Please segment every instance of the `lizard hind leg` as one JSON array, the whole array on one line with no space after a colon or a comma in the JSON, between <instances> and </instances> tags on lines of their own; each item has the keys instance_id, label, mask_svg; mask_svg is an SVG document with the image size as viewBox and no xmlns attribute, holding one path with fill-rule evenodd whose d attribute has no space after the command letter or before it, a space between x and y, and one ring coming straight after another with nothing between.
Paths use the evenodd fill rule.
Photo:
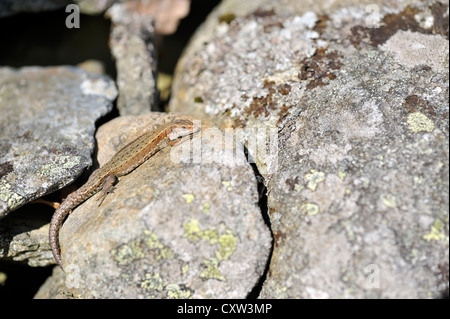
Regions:
<instances>
[{"instance_id":1,"label":"lizard hind leg","mask_svg":"<svg viewBox=\"0 0 450 319\"><path fill-rule=\"evenodd\" d=\"M101 193L97 200L98 201L100 201L98 205L99 206L101 205L106 197L109 193L113 193L114 189L114 185L116 184L118 180L117 176L113 175L108 175L103 183L101 190Z\"/></svg>"}]
</instances>

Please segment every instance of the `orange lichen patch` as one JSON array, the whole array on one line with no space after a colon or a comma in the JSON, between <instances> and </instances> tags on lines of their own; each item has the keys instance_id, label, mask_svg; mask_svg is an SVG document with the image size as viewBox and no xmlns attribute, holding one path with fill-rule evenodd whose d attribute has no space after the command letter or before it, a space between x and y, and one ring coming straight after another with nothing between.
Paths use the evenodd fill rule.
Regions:
<instances>
[{"instance_id":1,"label":"orange lichen patch","mask_svg":"<svg viewBox=\"0 0 450 319\"><path fill-rule=\"evenodd\" d=\"M448 9L448 5L443 4L443 3L438 2L433 4L430 8L434 19L434 24L432 28L433 34L440 34L444 36L448 39L449 37L449 22Z\"/></svg>"},{"instance_id":2,"label":"orange lichen patch","mask_svg":"<svg viewBox=\"0 0 450 319\"><path fill-rule=\"evenodd\" d=\"M256 117L263 116L268 116L269 114L268 107L270 107L274 108L273 103L272 96L269 94L265 96L255 97L253 97L253 101L251 102L249 107L245 109L245 111L248 115L252 114Z\"/></svg>"},{"instance_id":3,"label":"orange lichen patch","mask_svg":"<svg viewBox=\"0 0 450 319\"><path fill-rule=\"evenodd\" d=\"M255 117L265 116L269 116L270 112L271 111L279 109L278 116L280 117L277 123L278 124L283 118L289 114L289 107L284 104L280 107L276 97L277 93L282 96L288 95L291 89L291 85L284 83L277 86L274 81L264 80L263 88L269 91L269 95L253 97L252 101L249 106L244 111L247 115L251 115L251 114Z\"/></svg>"},{"instance_id":4,"label":"orange lichen patch","mask_svg":"<svg viewBox=\"0 0 450 319\"><path fill-rule=\"evenodd\" d=\"M245 118L237 118L235 119L234 120L234 124L232 126L233 129L239 128L243 128L245 127L247 123L247 119Z\"/></svg>"},{"instance_id":5,"label":"orange lichen patch","mask_svg":"<svg viewBox=\"0 0 450 319\"><path fill-rule=\"evenodd\" d=\"M290 114L290 111L291 107L284 105L283 105L278 114L279 118L276 124L280 124L283 120L285 118Z\"/></svg>"},{"instance_id":6,"label":"orange lichen patch","mask_svg":"<svg viewBox=\"0 0 450 319\"><path fill-rule=\"evenodd\" d=\"M7 175L14 170L14 167L12 163L13 162L7 161L3 163L0 163L0 178Z\"/></svg>"},{"instance_id":7,"label":"orange lichen patch","mask_svg":"<svg viewBox=\"0 0 450 319\"><path fill-rule=\"evenodd\" d=\"M285 182L288 187L289 191L294 191L295 187L295 185L299 183L299 177L297 176L294 178L290 178L286 179L286 181Z\"/></svg>"},{"instance_id":8,"label":"orange lichen patch","mask_svg":"<svg viewBox=\"0 0 450 319\"><path fill-rule=\"evenodd\" d=\"M389 14L385 15L381 22L380 27L374 28L369 28L364 26L358 25L351 28L350 42L356 47L359 47L360 43L364 42L376 46L384 43L399 30L417 32L425 34L440 34L448 38L449 34L449 25L448 14L445 15L448 10L448 6L440 3L435 3L430 8L433 18L433 25L426 29L420 25L416 18L420 14L424 12L416 8L407 7L404 11L396 14Z\"/></svg>"},{"instance_id":9,"label":"orange lichen patch","mask_svg":"<svg viewBox=\"0 0 450 319\"><path fill-rule=\"evenodd\" d=\"M317 21L313 29L315 31L319 33L319 35L321 35L325 32L326 24L326 23L329 19L330 18L326 15L320 15L317 17Z\"/></svg>"},{"instance_id":10,"label":"orange lichen patch","mask_svg":"<svg viewBox=\"0 0 450 319\"><path fill-rule=\"evenodd\" d=\"M433 108L427 102L416 95L411 95L407 97L406 97L405 101L403 105L407 110L408 112L412 113L418 111L424 112L429 114L430 115L436 115L436 114Z\"/></svg>"},{"instance_id":11,"label":"orange lichen patch","mask_svg":"<svg viewBox=\"0 0 450 319\"><path fill-rule=\"evenodd\" d=\"M337 70L341 68L343 64L340 60L343 55L335 51L332 51L326 54L326 49L320 47L312 57L303 59L301 62L302 66L298 75L298 78L303 81L308 80L309 82L306 87L308 89L312 89L318 86L323 86L328 85L328 81L324 82L326 78L329 80L333 80L337 77L333 71Z\"/></svg>"},{"instance_id":12,"label":"orange lichen patch","mask_svg":"<svg viewBox=\"0 0 450 319\"><path fill-rule=\"evenodd\" d=\"M291 87L289 84L283 84L279 89L278 87L278 92L282 94L283 95L288 95L290 93Z\"/></svg>"}]
</instances>

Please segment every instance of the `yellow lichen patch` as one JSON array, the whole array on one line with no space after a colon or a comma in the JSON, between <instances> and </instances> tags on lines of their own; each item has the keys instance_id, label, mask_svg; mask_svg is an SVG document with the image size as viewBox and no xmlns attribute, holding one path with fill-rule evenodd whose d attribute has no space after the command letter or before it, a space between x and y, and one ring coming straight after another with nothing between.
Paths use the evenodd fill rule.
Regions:
<instances>
[{"instance_id":1,"label":"yellow lichen patch","mask_svg":"<svg viewBox=\"0 0 450 319\"><path fill-rule=\"evenodd\" d=\"M168 247L160 242L156 234L149 232L151 231L145 230L144 232L147 236L145 242L146 246L151 249L155 249L159 250L159 254L156 254L156 258L157 260L164 259L170 259L174 258L175 255L173 251Z\"/></svg>"},{"instance_id":2,"label":"yellow lichen patch","mask_svg":"<svg viewBox=\"0 0 450 319\"><path fill-rule=\"evenodd\" d=\"M182 269L182 275L186 275L188 273L189 269L189 264L185 264L184 266L183 264L181 271Z\"/></svg>"},{"instance_id":3,"label":"yellow lichen patch","mask_svg":"<svg viewBox=\"0 0 450 319\"><path fill-rule=\"evenodd\" d=\"M185 200L187 204L193 203L192 202L194 199L195 198L193 194L183 194L182 196Z\"/></svg>"},{"instance_id":4,"label":"yellow lichen patch","mask_svg":"<svg viewBox=\"0 0 450 319\"><path fill-rule=\"evenodd\" d=\"M222 181L222 185L224 185L226 187L227 191L232 191L233 189L233 187L231 185L231 181Z\"/></svg>"},{"instance_id":5,"label":"yellow lichen patch","mask_svg":"<svg viewBox=\"0 0 450 319\"><path fill-rule=\"evenodd\" d=\"M191 298L191 291L185 288L181 288L178 284L168 284L165 289L167 292L168 297L172 299L187 299Z\"/></svg>"},{"instance_id":6,"label":"yellow lichen patch","mask_svg":"<svg viewBox=\"0 0 450 319\"><path fill-rule=\"evenodd\" d=\"M440 240L445 239L444 227L444 223L442 221L438 220L436 220L433 225L430 233L426 235L423 236L424 239L428 241L435 240Z\"/></svg>"},{"instance_id":7,"label":"yellow lichen patch","mask_svg":"<svg viewBox=\"0 0 450 319\"><path fill-rule=\"evenodd\" d=\"M218 244L219 242L220 247L216 252L216 256L219 261L223 260L227 260L235 250L237 246L237 238L232 234L231 230L226 230L225 234L221 235L218 239Z\"/></svg>"},{"instance_id":8,"label":"yellow lichen patch","mask_svg":"<svg viewBox=\"0 0 450 319\"><path fill-rule=\"evenodd\" d=\"M184 237L188 238L191 242L196 242L200 240L204 240L210 244L213 245L219 244L219 246L214 252L214 257L203 260L207 269L201 273L200 277L204 279L212 279L225 280L218 267L221 261L229 259L237 247L237 238L230 229L227 229L222 223L217 227L205 230L201 230L197 219L192 219L182 224L185 231Z\"/></svg>"},{"instance_id":9,"label":"yellow lichen patch","mask_svg":"<svg viewBox=\"0 0 450 319\"><path fill-rule=\"evenodd\" d=\"M295 191L299 193L304 189L303 185L297 184L295 184L294 187Z\"/></svg>"},{"instance_id":10,"label":"yellow lichen patch","mask_svg":"<svg viewBox=\"0 0 450 319\"><path fill-rule=\"evenodd\" d=\"M218 268L219 262L219 260L215 258L204 259L204 263L206 266L206 270L205 270L200 274L200 278L205 279L203 280L212 279L216 279L218 280L225 281L225 277L223 276Z\"/></svg>"},{"instance_id":11,"label":"yellow lichen patch","mask_svg":"<svg viewBox=\"0 0 450 319\"><path fill-rule=\"evenodd\" d=\"M380 197L384 205L390 208L395 208L396 206L396 197L390 194L382 194Z\"/></svg>"},{"instance_id":12,"label":"yellow lichen patch","mask_svg":"<svg viewBox=\"0 0 450 319\"><path fill-rule=\"evenodd\" d=\"M157 260L164 259L169 259L174 258L174 252L168 247L162 244L158 239L156 234L154 234L147 230L143 231L146 236L146 238L142 240L132 240L126 243L119 246L118 248L111 250L111 254L118 264L122 266L127 265L133 262L137 259L144 258L149 255L149 251L152 251L151 255L156 257Z\"/></svg>"},{"instance_id":13,"label":"yellow lichen patch","mask_svg":"<svg viewBox=\"0 0 450 319\"><path fill-rule=\"evenodd\" d=\"M11 184L5 180L0 180L0 201L7 203L7 207L13 209L21 205L25 200L25 198L19 194L11 190L13 188Z\"/></svg>"},{"instance_id":14,"label":"yellow lichen patch","mask_svg":"<svg viewBox=\"0 0 450 319\"><path fill-rule=\"evenodd\" d=\"M162 291L164 288L165 284L163 280L158 273L154 274L150 273L146 273L148 274L145 274L145 278L141 283L141 288L147 290L151 290Z\"/></svg>"},{"instance_id":15,"label":"yellow lichen patch","mask_svg":"<svg viewBox=\"0 0 450 319\"><path fill-rule=\"evenodd\" d=\"M344 181L346 174L345 172L339 171L338 173L338 177L343 181Z\"/></svg>"},{"instance_id":16,"label":"yellow lichen patch","mask_svg":"<svg viewBox=\"0 0 450 319\"><path fill-rule=\"evenodd\" d=\"M183 237L186 237L191 241L195 242L200 239L199 238L198 234L200 233L199 220L195 219L191 219L187 222L183 223L183 227L185 230Z\"/></svg>"},{"instance_id":17,"label":"yellow lichen patch","mask_svg":"<svg viewBox=\"0 0 450 319\"><path fill-rule=\"evenodd\" d=\"M313 203L306 203L302 205L301 208L306 214L311 216L319 213L319 206Z\"/></svg>"},{"instance_id":18,"label":"yellow lichen patch","mask_svg":"<svg viewBox=\"0 0 450 319\"><path fill-rule=\"evenodd\" d=\"M81 156L57 156L54 160L47 163L41 166L39 170L38 175L42 176L61 175L65 173L69 169L71 169L81 163Z\"/></svg>"},{"instance_id":19,"label":"yellow lichen patch","mask_svg":"<svg viewBox=\"0 0 450 319\"><path fill-rule=\"evenodd\" d=\"M133 260L144 257L144 252L143 254L142 246L140 241L131 241L130 243L124 244L120 246L116 249L112 250L111 253L112 254L119 265L126 265L132 262Z\"/></svg>"},{"instance_id":20,"label":"yellow lichen patch","mask_svg":"<svg viewBox=\"0 0 450 319\"><path fill-rule=\"evenodd\" d=\"M325 179L325 173L312 169L309 174L308 172L304 177L308 182L307 186L310 190L315 191L317 186L319 183L324 181Z\"/></svg>"},{"instance_id":21,"label":"yellow lichen patch","mask_svg":"<svg viewBox=\"0 0 450 319\"><path fill-rule=\"evenodd\" d=\"M208 214L210 211L210 204L208 203L203 203L203 207L202 211L203 213Z\"/></svg>"},{"instance_id":22,"label":"yellow lichen patch","mask_svg":"<svg viewBox=\"0 0 450 319\"><path fill-rule=\"evenodd\" d=\"M435 126L432 120L427 117L427 116L420 112L414 112L409 115L407 121L409 130L414 133L421 132L431 132L434 130Z\"/></svg>"}]
</instances>

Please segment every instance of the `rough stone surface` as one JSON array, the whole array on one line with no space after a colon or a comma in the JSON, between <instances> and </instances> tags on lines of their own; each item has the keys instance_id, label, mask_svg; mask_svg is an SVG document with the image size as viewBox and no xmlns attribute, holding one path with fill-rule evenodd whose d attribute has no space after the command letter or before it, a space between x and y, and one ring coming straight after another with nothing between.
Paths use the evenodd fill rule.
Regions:
<instances>
[{"instance_id":1,"label":"rough stone surface","mask_svg":"<svg viewBox=\"0 0 450 319\"><path fill-rule=\"evenodd\" d=\"M92 165L91 155L94 145L95 121L110 111L117 92L114 84L108 77L89 73L73 67L28 67L17 70L6 68L0 69L0 147L0 217L43 195L54 191L68 184L81 174L85 168Z\"/></svg>"},{"instance_id":2,"label":"rough stone surface","mask_svg":"<svg viewBox=\"0 0 450 319\"><path fill-rule=\"evenodd\" d=\"M255 175L245 159L242 148L236 150L231 142L223 146L223 132L208 123L202 122L202 133L196 134L192 140L159 152L131 173L121 178L115 188L113 195L108 195L100 207L96 195L75 209L63 225L60 240L66 274L65 285L58 287L48 282L37 297L58 297L68 288L75 298L245 298L256 284L264 271L271 248L271 236L259 210ZM152 113L146 116L117 118L100 127L97 136L99 147L98 160L101 165L120 148L138 135L176 117Z\"/></svg>"},{"instance_id":3,"label":"rough stone surface","mask_svg":"<svg viewBox=\"0 0 450 319\"><path fill-rule=\"evenodd\" d=\"M259 129L275 129L278 142L277 157L248 149L265 179L271 223L275 244L269 271L260 298L414 298L439 297L448 292L449 257L448 222L449 171L448 134L448 4L435 1L373 1L365 5L357 1L328 2L283 0L283 4L266 0L246 2L230 0L222 2L196 34L178 64L170 109L207 117L222 126L240 129L241 142L249 142Z\"/></svg>"},{"instance_id":4,"label":"rough stone surface","mask_svg":"<svg viewBox=\"0 0 450 319\"><path fill-rule=\"evenodd\" d=\"M38 205L29 205L19 211L4 218L0 222L0 261L12 261L16 263L22 262L34 267L40 267L54 264L54 260L48 243L49 221L50 215L46 214L40 214Z\"/></svg>"},{"instance_id":5,"label":"rough stone surface","mask_svg":"<svg viewBox=\"0 0 450 319\"><path fill-rule=\"evenodd\" d=\"M151 15L128 9L126 4L115 4L108 10L107 15L111 17L112 23L110 38L111 51L116 61L117 74L117 83L119 91L117 106L121 115L133 115L146 114L156 107L158 99L156 84L156 70L157 66L156 57L156 51L154 45L154 21Z\"/></svg>"},{"instance_id":6,"label":"rough stone surface","mask_svg":"<svg viewBox=\"0 0 450 319\"><path fill-rule=\"evenodd\" d=\"M185 17L189 12L190 4L190 0L129 0L125 1L117 0L105 0L101 1L95 0L76 0L75 2L80 7L80 11L87 14L101 14L115 4L122 4L131 11L140 12L145 15L150 16L155 20L155 24L156 32L160 34L171 34L175 32L181 19Z\"/></svg>"}]
</instances>

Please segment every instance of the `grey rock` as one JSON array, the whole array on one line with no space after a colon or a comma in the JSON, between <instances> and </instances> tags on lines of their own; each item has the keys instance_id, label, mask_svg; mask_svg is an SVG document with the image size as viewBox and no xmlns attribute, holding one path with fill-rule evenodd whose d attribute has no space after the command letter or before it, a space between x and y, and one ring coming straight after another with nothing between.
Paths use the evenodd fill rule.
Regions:
<instances>
[{"instance_id":1,"label":"grey rock","mask_svg":"<svg viewBox=\"0 0 450 319\"><path fill-rule=\"evenodd\" d=\"M58 267L54 267L51 276L47 278L47 280L41 286L35 295L33 299L74 299L75 297L71 291L71 289L66 288L66 283L68 280L64 272ZM70 277L69 283L71 279Z\"/></svg>"},{"instance_id":2,"label":"grey rock","mask_svg":"<svg viewBox=\"0 0 450 319\"><path fill-rule=\"evenodd\" d=\"M27 67L17 70L6 68L0 68L0 158L0 218L12 211L33 200L63 187L73 181L88 167L92 165L91 154L94 148L95 121L110 111L117 92L113 82L108 77L88 73L80 69L69 67Z\"/></svg>"},{"instance_id":3,"label":"grey rock","mask_svg":"<svg viewBox=\"0 0 450 319\"><path fill-rule=\"evenodd\" d=\"M153 16L128 8L126 4L115 4L107 11L107 15L111 17L112 23L112 27L110 37L111 52L116 60L117 75L117 83L119 90L119 94L117 106L121 115L133 115L146 114L157 107L158 93L156 86L156 51L154 45L155 36L154 21Z\"/></svg>"},{"instance_id":4,"label":"grey rock","mask_svg":"<svg viewBox=\"0 0 450 319\"><path fill-rule=\"evenodd\" d=\"M12 214L4 218L0 222L0 261L6 261L21 262L33 267L40 267L55 264L52 256L48 242L48 218L45 218L45 214L39 214L37 205L29 205L26 211L22 210L19 214Z\"/></svg>"},{"instance_id":5,"label":"grey rock","mask_svg":"<svg viewBox=\"0 0 450 319\"><path fill-rule=\"evenodd\" d=\"M329 4L315 1L282 1L285 5L265 0L246 2L230 0L221 3L195 35L177 66L170 109L206 117L225 127L237 128L241 142L253 142L259 131L271 130L271 141L276 135L276 153L260 152L249 146L249 152L265 179L272 230L275 242L270 268L260 296L264 298L416 298L439 297L448 290L448 212L449 181L448 124L448 5L436 1L410 2L375 1L370 7L355 1Z\"/></svg>"},{"instance_id":6,"label":"grey rock","mask_svg":"<svg viewBox=\"0 0 450 319\"><path fill-rule=\"evenodd\" d=\"M108 195L100 207L95 195L73 211L62 227L60 241L66 276L63 287L55 274L55 283L50 279L38 296L58 297L57 293L69 288L76 298L243 298L248 295L263 273L271 247L270 233L262 218L257 202L256 180L252 169L243 156L243 150L234 148L232 143L222 147L223 133L210 123L202 122L202 132L178 146L162 150L129 174L120 178L112 194ZM151 113L143 116L130 116L117 118L100 127L97 136L99 147L98 159L101 165L119 149L140 134L176 117L172 115Z\"/></svg>"},{"instance_id":7,"label":"grey rock","mask_svg":"<svg viewBox=\"0 0 450 319\"><path fill-rule=\"evenodd\" d=\"M83 13L96 15L101 14L114 5L118 5L136 13L150 17L151 20L155 20L155 26L157 34L171 34L175 32L181 19L185 17L189 12L191 0L136 0L132 1L114 0L106 0L102 1L94 0L76 0L75 2Z\"/></svg>"}]
</instances>

